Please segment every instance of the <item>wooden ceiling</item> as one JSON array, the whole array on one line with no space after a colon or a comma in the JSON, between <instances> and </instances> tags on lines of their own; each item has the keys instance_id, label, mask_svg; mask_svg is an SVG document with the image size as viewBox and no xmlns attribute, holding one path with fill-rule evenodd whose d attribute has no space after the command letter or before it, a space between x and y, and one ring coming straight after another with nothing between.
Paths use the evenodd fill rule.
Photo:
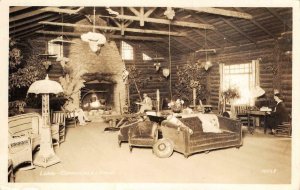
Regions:
<instances>
[{"instance_id":1,"label":"wooden ceiling","mask_svg":"<svg viewBox=\"0 0 300 190\"><path fill-rule=\"evenodd\" d=\"M111 38L130 40L144 40L145 45L153 45L155 41L155 46L158 50L168 52L170 44L172 53L183 53L194 52L200 49L218 49L226 47L248 44L255 44L267 40L277 40L281 37L282 33L292 31L292 8L243 7L243 8L234 7L218 8L203 8L197 7L183 8L173 7L175 15L171 21L164 14L167 9L164 7L110 7L71 7L20 7L10 7L9 28L9 33L11 38L16 38L25 39L48 35L53 37L60 36L63 28L68 31L68 28L81 27L93 30L94 9L97 19L101 18L104 22L95 24L95 28ZM80 26L74 24L83 19L88 20L91 24ZM72 37L79 37L80 33L68 32L64 35Z\"/></svg>"}]
</instances>

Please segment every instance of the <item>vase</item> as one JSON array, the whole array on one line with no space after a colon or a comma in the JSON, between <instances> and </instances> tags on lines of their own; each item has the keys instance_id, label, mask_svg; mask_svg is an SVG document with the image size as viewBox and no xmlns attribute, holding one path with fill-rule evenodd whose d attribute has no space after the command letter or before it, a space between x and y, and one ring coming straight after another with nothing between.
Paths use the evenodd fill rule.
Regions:
<instances>
[{"instance_id":1,"label":"vase","mask_svg":"<svg viewBox=\"0 0 300 190\"><path fill-rule=\"evenodd\" d=\"M173 107L172 110L174 113L180 113L182 109L181 107Z\"/></svg>"}]
</instances>

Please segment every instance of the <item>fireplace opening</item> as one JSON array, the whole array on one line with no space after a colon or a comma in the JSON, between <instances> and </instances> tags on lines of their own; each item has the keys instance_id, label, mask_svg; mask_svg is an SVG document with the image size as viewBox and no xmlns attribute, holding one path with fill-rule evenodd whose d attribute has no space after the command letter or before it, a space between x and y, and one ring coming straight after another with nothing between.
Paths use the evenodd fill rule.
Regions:
<instances>
[{"instance_id":1,"label":"fireplace opening","mask_svg":"<svg viewBox=\"0 0 300 190\"><path fill-rule=\"evenodd\" d=\"M107 111L111 110L114 106L114 100L113 96L114 92L114 83L108 81L100 80L102 81L97 80L93 80L85 83L85 87L81 90L81 101L82 109L85 111L94 111L92 110L101 111Z\"/></svg>"}]
</instances>

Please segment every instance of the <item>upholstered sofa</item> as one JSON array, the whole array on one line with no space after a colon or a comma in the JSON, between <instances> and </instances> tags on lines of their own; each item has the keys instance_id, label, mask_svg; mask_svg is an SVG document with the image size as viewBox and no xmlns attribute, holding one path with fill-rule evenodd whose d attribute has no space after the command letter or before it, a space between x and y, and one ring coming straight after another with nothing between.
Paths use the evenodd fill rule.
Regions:
<instances>
[{"instance_id":1,"label":"upholstered sofa","mask_svg":"<svg viewBox=\"0 0 300 190\"><path fill-rule=\"evenodd\" d=\"M163 139L158 143L162 143L156 146L164 148L154 150L159 153L161 151L162 155L171 155L169 150L178 152L184 154L185 158L195 153L224 148L231 147L235 147L239 148L242 144L242 135L241 124L239 121L228 118L217 116L218 121L221 132L217 133L209 132L203 132L202 122L198 117L194 116L193 117L181 118L179 120L181 124L177 124L173 122L166 120L162 121L160 129L162 133ZM164 147L168 147L168 153L163 152L167 150ZM167 146L164 145L165 142Z\"/></svg>"}]
</instances>

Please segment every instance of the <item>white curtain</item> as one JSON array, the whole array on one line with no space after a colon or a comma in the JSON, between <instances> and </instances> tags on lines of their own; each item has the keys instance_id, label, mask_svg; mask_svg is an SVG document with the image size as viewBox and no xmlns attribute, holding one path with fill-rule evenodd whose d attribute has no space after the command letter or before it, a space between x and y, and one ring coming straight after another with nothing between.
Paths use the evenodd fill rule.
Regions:
<instances>
[{"instance_id":1,"label":"white curtain","mask_svg":"<svg viewBox=\"0 0 300 190\"><path fill-rule=\"evenodd\" d=\"M222 102L223 100L221 95L223 91L223 81L224 73L223 75L224 69L224 63L220 63L219 66L220 79L219 94L219 112L222 113L225 111L225 104L224 102ZM222 105L223 103L224 103L224 105Z\"/></svg>"}]
</instances>

